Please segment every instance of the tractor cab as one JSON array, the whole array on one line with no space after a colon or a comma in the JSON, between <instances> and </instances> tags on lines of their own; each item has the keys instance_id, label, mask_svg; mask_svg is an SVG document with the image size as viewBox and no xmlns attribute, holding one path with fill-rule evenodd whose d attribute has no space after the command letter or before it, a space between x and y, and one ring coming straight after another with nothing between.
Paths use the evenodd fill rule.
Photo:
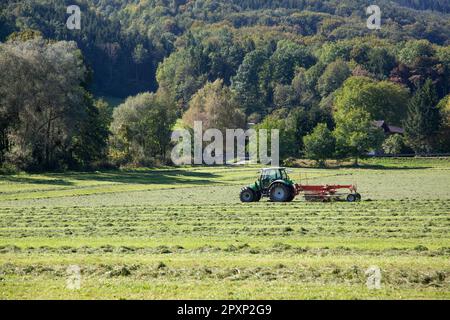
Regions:
<instances>
[{"instance_id":1,"label":"tractor cab","mask_svg":"<svg viewBox=\"0 0 450 320\"><path fill-rule=\"evenodd\" d=\"M260 175L258 179L258 181L262 189L266 190L270 187L271 183L277 180L289 180L289 178L286 172L286 168L266 168L261 170Z\"/></svg>"},{"instance_id":2,"label":"tractor cab","mask_svg":"<svg viewBox=\"0 0 450 320\"><path fill-rule=\"evenodd\" d=\"M246 187L241 190L240 198L242 202L252 202L259 201L263 197L270 197L271 201L278 202L288 202L293 200L296 194L296 190L292 181L288 176L285 168L277 167L267 168L262 169L256 182L251 185Z\"/></svg>"}]
</instances>

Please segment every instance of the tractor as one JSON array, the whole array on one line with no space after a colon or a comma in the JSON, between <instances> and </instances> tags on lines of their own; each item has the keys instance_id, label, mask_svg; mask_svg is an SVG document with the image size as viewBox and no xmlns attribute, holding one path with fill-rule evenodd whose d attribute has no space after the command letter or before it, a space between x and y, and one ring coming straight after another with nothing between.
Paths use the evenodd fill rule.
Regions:
<instances>
[{"instance_id":1,"label":"tractor","mask_svg":"<svg viewBox=\"0 0 450 320\"><path fill-rule=\"evenodd\" d=\"M243 188L240 193L240 200L243 202L256 202L260 201L262 197L268 197L273 202L291 202L298 194L303 193L306 201L325 201L338 200L345 196L348 202L361 201L361 195L357 193L357 189L355 185L305 185L294 183L289 177L285 168L275 167L273 168L266 168L261 170L259 178L252 184ZM341 189L348 189L348 192L337 192Z\"/></svg>"}]
</instances>

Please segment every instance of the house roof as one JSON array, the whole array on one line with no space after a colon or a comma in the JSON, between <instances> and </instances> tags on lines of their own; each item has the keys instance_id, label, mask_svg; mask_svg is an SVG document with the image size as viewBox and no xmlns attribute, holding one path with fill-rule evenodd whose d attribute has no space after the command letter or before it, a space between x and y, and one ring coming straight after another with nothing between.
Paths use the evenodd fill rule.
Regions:
<instances>
[{"instance_id":1,"label":"house roof","mask_svg":"<svg viewBox=\"0 0 450 320\"><path fill-rule=\"evenodd\" d=\"M388 126L389 130L391 133L395 133L404 134L404 130L405 131L403 128L394 126Z\"/></svg>"},{"instance_id":2,"label":"house roof","mask_svg":"<svg viewBox=\"0 0 450 320\"><path fill-rule=\"evenodd\" d=\"M378 121L374 121L374 125L379 128L383 128L386 134L387 133L391 133L404 134L404 129L400 127L388 125L385 120L376 120Z\"/></svg>"},{"instance_id":3,"label":"house roof","mask_svg":"<svg viewBox=\"0 0 450 320\"><path fill-rule=\"evenodd\" d=\"M384 120L376 120L378 121L374 121L374 124L378 127L384 127L382 126L386 123L385 122Z\"/></svg>"}]
</instances>

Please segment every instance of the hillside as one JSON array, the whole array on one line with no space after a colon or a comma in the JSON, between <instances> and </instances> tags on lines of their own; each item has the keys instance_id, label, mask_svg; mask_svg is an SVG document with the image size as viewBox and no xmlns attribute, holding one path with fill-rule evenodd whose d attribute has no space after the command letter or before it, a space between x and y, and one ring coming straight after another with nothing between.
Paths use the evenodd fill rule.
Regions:
<instances>
[{"instance_id":1,"label":"hillside","mask_svg":"<svg viewBox=\"0 0 450 320\"><path fill-rule=\"evenodd\" d=\"M0 81L0 161L27 170L63 168L84 168L92 166L150 166L170 163L170 135L175 124L192 128L196 120L203 119L203 129L245 128L246 123L256 123L256 129L280 130L280 159L306 157L321 163L328 158L352 158L356 161L370 152L394 154L403 153L429 154L450 152L450 38L450 15L446 1L378 1L381 12L381 29L368 28L367 0L328 1L308 0L273 1L177 0L114 0L76 1L81 10L81 30L69 30L66 26L68 1L41 0L29 1L8 0L0 4L0 69L5 76ZM400 129L404 136L390 137L373 128L373 123L381 120Z\"/></svg>"},{"instance_id":2,"label":"hillside","mask_svg":"<svg viewBox=\"0 0 450 320\"><path fill-rule=\"evenodd\" d=\"M64 1L42 0L27 1L7 0L0 3L0 41L4 41L11 32L29 29L39 30L47 38L59 40L75 40L82 50L86 60L93 70L93 90L98 93L122 97L157 88L155 76L158 64L180 46L185 35L201 25L227 25L243 32L249 28L262 36L272 37L276 33L280 38L303 39L313 46L341 39L349 39L369 35L397 42L408 39L425 39L437 44L448 44L450 31L449 5L447 1L406 0L386 1L378 1L382 9L383 17L383 29L376 33L364 28L366 1L354 0L336 1L299 0L281 1L232 1L214 0L210 1L160 0L124 0ZM83 25L81 31L70 31L65 28L66 15L65 10L69 4L78 3L82 9ZM133 58L133 52L138 45L142 45L146 50L146 56L137 63ZM427 9L436 11L417 11Z\"/></svg>"}]
</instances>

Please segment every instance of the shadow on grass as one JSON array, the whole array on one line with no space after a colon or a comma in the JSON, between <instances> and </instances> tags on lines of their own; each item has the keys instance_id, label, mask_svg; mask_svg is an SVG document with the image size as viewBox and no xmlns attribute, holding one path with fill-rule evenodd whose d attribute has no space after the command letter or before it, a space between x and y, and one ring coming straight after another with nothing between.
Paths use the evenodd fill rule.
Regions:
<instances>
[{"instance_id":1,"label":"shadow on grass","mask_svg":"<svg viewBox=\"0 0 450 320\"><path fill-rule=\"evenodd\" d=\"M219 176L212 173L173 169L175 170L156 170L152 171L148 170L107 171L88 173L85 172L81 173L74 172L60 173L48 173L48 177L54 177L54 179L43 179L21 176L1 176L0 179L16 183L37 184L63 186L67 186L74 185L73 180L84 181L93 181L132 184L187 184L202 185L214 183L213 179Z\"/></svg>"},{"instance_id":2,"label":"shadow on grass","mask_svg":"<svg viewBox=\"0 0 450 320\"><path fill-rule=\"evenodd\" d=\"M316 169L327 170L350 169L355 169L374 170L378 170L382 171L383 170L387 171L396 170L416 170L429 169L434 167L426 166L387 166L383 165L363 164L356 165L352 164L343 164L339 165L316 166L296 166L293 168L306 169Z\"/></svg>"},{"instance_id":3,"label":"shadow on grass","mask_svg":"<svg viewBox=\"0 0 450 320\"><path fill-rule=\"evenodd\" d=\"M374 161L370 159L360 159L359 163L355 165L354 161L350 160L328 160L323 164L318 163L315 161L306 159L300 159L293 162L293 167L302 168L329 169L327 170L346 169L355 169L378 170L418 170L434 168L435 166L429 163L418 163L415 160L411 161L403 161L403 159L400 161L393 159L389 161Z\"/></svg>"},{"instance_id":4,"label":"shadow on grass","mask_svg":"<svg viewBox=\"0 0 450 320\"><path fill-rule=\"evenodd\" d=\"M217 178L219 175L207 172L199 172L175 169L173 170L158 170L150 171L146 170L118 171L108 171L93 173L82 173L84 174L71 173L70 178L78 180L83 180L104 181L117 183L136 184L181 184L185 183L194 184L208 184L213 183L212 179Z\"/></svg>"},{"instance_id":5,"label":"shadow on grass","mask_svg":"<svg viewBox=\"0 0 450 320\"><path fill-rule=\"evenodd\" d=\"M391 166L372 164L361 164L357 165L351 164L353 165L342 165L337 168L352 169L357 169L378 170L416 170L429 169L433 167L425 166Z\"/></svg>"},{"instance_id":6,"label":"shadow on grass","mask_svg":"<svg viewBox=\"0 0 450 320\"><path fill-rule=\"evenodd\" d=\"M61 178L55 179L41 179L28 177L20 176L4 175L0 175L0 179L4 181L7 181L15 183L32 184L52 185L67 186L73 185L74 183L70 181L65 180Z\"/></svg>"}]
</instances>

